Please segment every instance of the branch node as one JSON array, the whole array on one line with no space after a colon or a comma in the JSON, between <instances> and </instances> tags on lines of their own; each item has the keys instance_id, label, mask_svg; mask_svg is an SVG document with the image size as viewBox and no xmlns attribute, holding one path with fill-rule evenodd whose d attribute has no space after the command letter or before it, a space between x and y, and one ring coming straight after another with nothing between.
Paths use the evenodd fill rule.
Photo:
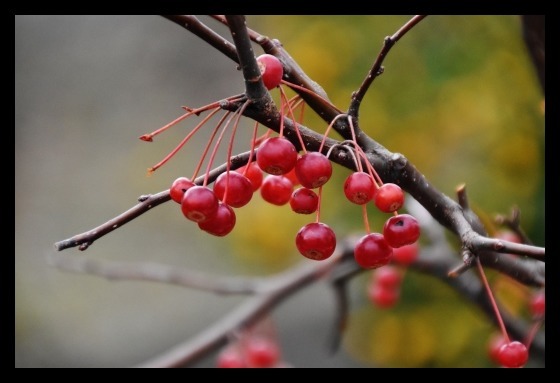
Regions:
<instances>
[{"instance_id":1,"label":"branch node","mask_svg":"<svg viewBox=\"0 0 560 383\"><path fill-rule=\"evenodd\" d=\"M151 194L144 194L146 195L142 195L138 197L137 201L139 202L143 202L150 198Z\"/></svg>"},{"instance_id":2,"label":"branch node","mask_svg":"<svg viewBox=\"0 0 560 383\"><path fill-rule=\"evenodd\" d=\"M83 243L77 248L81 251L85 251L92 243L93 242L85 242Z\"/></svg>"}]
</instances>

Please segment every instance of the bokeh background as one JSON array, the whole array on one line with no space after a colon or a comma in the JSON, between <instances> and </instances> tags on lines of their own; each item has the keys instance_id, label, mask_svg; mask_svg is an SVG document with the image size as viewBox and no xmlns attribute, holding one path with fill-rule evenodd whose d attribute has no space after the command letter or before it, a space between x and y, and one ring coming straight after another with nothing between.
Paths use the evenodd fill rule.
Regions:
<instances>
[{"instance_id":1,"label":"bokeh background","mask_svg":"<svg viewBox=\"0 0 560 383\"><path fill-rule=\"evenodd\" d=\"M149 144L137 139L181 115L181 105L196 107L243 91L243 81L234 63L185 30L159 16L15 16L15 367L112 367L137 365L193 336L233 308L241 299L148 282L112 282L98 277L66 273L49 265L48 259L54 252L53 243L97 226L134 205L138 196L167 189L176 177L191 175L208 135L198 133L176 157L149 178L145 170L163 158L195 124L187 120ZM435 186L452 197L458 184L466 183L471 203L493 232L492 217L519 205L524 228L537 245L544 245L544 100L522 40L520 17L515 16L429 16L395 45L385 62L385 73L376 80L363 102L360 114L362 129L392 151L404 153ZM295 367L446 366L492 367L486 355L486 342L494 329L482 315L443 284L410 271L406 277L400 304L392 310L378 310L369 303L364 292L368 272L354 279L350 287L351 316L342 347L334 356L327 347L336 307L329 286L319 283L300 292L271 313L283 352L283 359ZM238 223L232 234L224 238L211 237L186 220L174 202L164 204L99 240L87 251L65 250L76 256L122 261L154 261L222 275L268 275L302 261L292 241L298 229L310 219L290 213L289 207L269 206L256 194L249 205L237 211ZM379 51L384 37L395 32L410 17L402 16L248 16L248 25L265 35L279 39L307 73L324 87L332 101L344 110ZM322 217L341 236L364 231L359 208L342 201L341 186L349 171L335 166L334 177L324 189ZM499 280L510 309L524 316L523 290L509 280ZM252 123L243 121L235 146L247 151ZM308 112L305 123L322 133L326 125ZM385 219L371 211L372 228L379 231ZM230 40L226 29L212 20L202 19ZM207 368L214 365L214 354L195 365Z\"/></svg>"}]
</instances>

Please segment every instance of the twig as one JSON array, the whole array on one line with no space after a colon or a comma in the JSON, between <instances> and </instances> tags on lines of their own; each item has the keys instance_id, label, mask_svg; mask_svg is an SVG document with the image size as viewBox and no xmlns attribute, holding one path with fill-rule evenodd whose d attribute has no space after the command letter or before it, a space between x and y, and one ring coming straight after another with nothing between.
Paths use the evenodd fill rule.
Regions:
<instances>
[{"instance_id":1,"label":"twig","mask_svg":"<svg viewBox=\"0 0 560 383\"><path fill-rule=\"evenodd\" d=\"M215 32L210 28L201 22L199 19L192 15L162 15L162 16L188 30L231 59L235 62L239 63L236 49L234 45L230 42Z\"/></svg>"},{"instance_id":2,"label":"twig","mask_svg":"<svg viewBox=\"0 0 560 383\"><path fill-rule=\"evenodd\" d=\"M357 120L360 105L362 100L375 78L382 74L384 70L382 64L385 58L394 44L410 30L423 19L427 16L425 15L417 15L412 18L396 32L391 36L387 36L384 40L383 46L367 76L357 91L353 93L350 105L348 109L348 114Z\"/></svg>"},{"instance_id":3,"label":"twig","mask_svg":"<svg viewBox=\"0 0 560 383\"><path fill-rule=\"evenodd\" d=\"M225 295L242 294L248 295L258 292L265 279L261 278L235 277L210 275L184 268L151 262L139 263L119 262L70 256L58 253L53 253L48 258L48 263L64 271L96 275L111 280L136 280L157 282L176 285Z\"/></svg>"},{"instance_id":4,"label":"twig","mask_svg":"<svg viewBox=\"0 0 560 383\"><path fill-rule=\"evenodd\" d=\"M250 327L256 323L282 301L297 292L301 291L304 287L328 276L331 271L338 263L342 256L342 252L337 252L328 259L320 262L304 263L276 276L270 277L267 289L262 289L224 317L200 333L192 339L178 345L161 355L138 366L139 367L178 367L187 365L196 361L210 352L226 344L231 334Z\"/></svg>"},{"instance_id":5,"label":"twig","mask_svg":"<svg viewBox=\"0 0 560 383\"><path fill-rule=\"evenodd\" d=\"M69 248L79 246L79 250L85 250L96 240L113 231L157 206L170 200L169 189L152 195L144 195L139 198L139 203L123 213L95 228L67 239L59 241L54 244L55 249L59 251ZM246 164L251 152L247 152L231 157L231 165L230 169L234 170ZM208 178L209 182L213 182L220 174L226 171L227 164L223 164L216 168L209 173ZM193 182L200 186L203 182L204 176L200 176Z\"/></svg>"}]
</instances>

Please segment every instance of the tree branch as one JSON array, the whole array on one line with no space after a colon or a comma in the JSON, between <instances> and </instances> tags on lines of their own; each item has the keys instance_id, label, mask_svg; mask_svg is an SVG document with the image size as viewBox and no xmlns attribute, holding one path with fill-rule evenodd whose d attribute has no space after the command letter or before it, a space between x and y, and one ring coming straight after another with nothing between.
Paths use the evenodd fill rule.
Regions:
<instances>
[{"instance_id":1,"label":"tree branch","mask_svg":"<svg viewBox=\"0 0 560 383\"><path fill-rule=\"evenodd\" d=\"M370 86L373 82L375 78L382 74L384 70L382 64L385 58L394 44L403 36L423 19L427 16L425 15L417 15L411 19L396 32L391 36L387 36L384 40L383 46L376 59L372 67L368 73L362 84L357 91L353 93L350 105L348 109L348 114L357 120L360 105L362 100Z\"/></svg>"},{"instance_id":2,"label":"tree branch","mask_svg":"<svg viewBox=\"0 0 560 383\"><path fill-rule=\"evenodd\" d=\"M81 251L85 250L96 240L106 235L157 206L170 200L169 189L152 195L144 195L138 198L139 203L123 213L95 228L67 239L55 243L54 248L59 251L69 248L78 246ZM230 158L230 169L234 170L246 164L249 158L250 152L246 152ZM226 172L227 164L223 164L210 172L208 178L208 182L213 182L221 173ZM200 176L195 179L194 183L198 185L202 185L205 176Z\"/></svg>"},{"instance_id":3,"label":"tree branch","mask_svg":"<svg viewBox=\"0 0 560 383\"><path fill-rule=\"evenodd\" d=\"M328 259L320 262L306 262L275 276L270 277L267 288L262 289L228 314L193 338L178 345L163 354L143 363L137 367L180 367L193 363L213 351L226 345L231 334L250 327L256 323L264 316L285 299L312 283L325 278L338 263L342 256L342 252L337 252Z\"/></svg>"},{"instance_id":4,"label":"tree branch","mask_svg":"<svg viewBox=\"0 0 560 383\"><path fill-rule=\"evenodd\" d=\"M175 23L191 32L228 57L235 62L239 63L236 49L234 45L201 22L199 19L192 15L161 15L165 18Z\"/></svg>"},{"instance_id":5,"label":"tree branch","mask_svg":"<svg viewBox=\"0 0 560 383\"><path fill-rule=\"evenodd\" d=\"M251 100L259 100L265 97L271 98L262 81L262 76L258 66L247 30L245 17L242 15L225 15L237 50L240 66L244 76L247 97Z\"/></svg>"},{"instance_id":6,"label":"tree branch","mask_svg":"<svg viewBox=\"0 0 560 383\"><path fill-rule=\"evenodd\" d=\"M49 256L47 260L49 264L63 271L95 275L114 281L119 280L130 280L149 281L182 286L223 295L243 294L247 295L256 293L261 289L265 278L252 278L221 276L210 275L179 267L150 262L140 263L120 262L69 256L59 253L54 253Z\"/></svg>"}]
</instances>

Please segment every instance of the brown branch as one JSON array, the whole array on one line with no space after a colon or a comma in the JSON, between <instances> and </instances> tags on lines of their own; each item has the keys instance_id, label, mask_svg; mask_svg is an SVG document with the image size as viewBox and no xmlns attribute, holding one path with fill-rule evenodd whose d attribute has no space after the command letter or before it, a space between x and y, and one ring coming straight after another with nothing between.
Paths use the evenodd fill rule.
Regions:
<instances>
[{"instance_id":1,"label":"brown branch","mask_svg":"<svg viewBox=\"0 0 560 383\"><path fill-rule=\"evenodd\" d=\"M239 306L193 338L150 360L143 363L137 367L180 367L193 363L211 352L227 344L230 335L254 325L264 316L285 299L300 291L306 286L326 277L339 262L344 253L338 251L325 261L305 263L297 266L275 276L269 277L268 286L249 298Z\"/></svg>"},{"instance_id":2,"label":"brown branch","mask_svg":"<svg viewBox=\"0 0 560 383\"><path fill-rule=\"evenodd\" d=\"M78 246L80 250L85 250L96 240L106 235L134 219L149 211L153 208L170 200L169 189L156 194L144 195L138 198L139 203L123 213L115 217L95 228L67 239L59 241L54 244L55 249L59 251ZM230 158L230 169L234 170L246 164L249 158L250 152L246 152ZM222 173L226 171L227 164L223 164L210 172L208 178L208 182L212 182ZM202 185L205 176L199 176L194 182L198 185Z\"/></svg>"},{"instance_id":3,"label":"brown branch","mask_svg":"<svg viewBox=\"0 0 560 383\"><path fill-rule=\"evenodd\" d=\"M498 323L491 302L477 273L469 270L457 278L448 278L448 272L456 262L456 257L445 238L442 227L436 222L432 216L426 213L423 207L415 201L407 199L406 206L407 210L416 217L422 228L422 232L431 232L430 238L440 238L423 248L417 260L411 264L410 268L438 278L453 288L469 301L482 310L497 327ZM500 307L500 311L509 334L515 339L520 340L524 339L531 330L532 324L515 317ZM543 359L545 354L545 342L544 333L540 333L531 346L530 352L537 357ZM537 262L530 262L534 265L541 265L544 269L544 264ZM433 233L439 231L439 235ZM485 266L491 268L491 264ZM534 277L538 273L532 273Z\"/></svg>"},{"instance_id":4,"label":"brown branch","mask_svg":"<svg viewBox=\"0 0 560 383\"><path fill-rule=\"evenodd\" d=\"M192 15L161 15L165 18L175 23L188 30L228 57L237 63L239 62L236 49L234 45L201 22L199 19Z\"/></svg>"},{"instance_id":5,"label":"brown branch","mask_svg":"<svg viewBox=\"0 0 560 383\"><path fill-rule=\"evenodd\" d=\"M221 294L250 294L247 300L227 315L194 337L155 358L140 365L140 367L178 367L187 365L196 361L226 344L231 335L250 327L257 322L285 299L300 291L305 287L326 278L334 286L339 305L337 312L331 347L338 345L345 325L348 303L344 287L350 279L364 271L353 259L353 250L357 238L346 238L339 246L336 252L327 260L319 262L305 262L276 275L262 278L245 278L215 277L185 269L158 264L146 263L135 264L68 257L55 254L49 259L52 264L66 271L81 272L98 275L113 280L118 279L145 280L177 284L183 286ZM441 228L425 210L414 200L407 200L407 209L419 219L423 232L432 234L428 237L439 241L422 249L420 256L411 266L412 269L437 277L459 292L464 297L479 307L494 321L493 312L479 280L475 275L467 273L459 278L448 278L446 272L455 260ZM504 320L507 329L515 339L522 339L531 329L527 323L506 314ZM544 337L538 333L531 348L531 352L540 357L544 356Z\"/></svg>"},{"instance_id":6,"label":"brown branch","mask_svg":"<svg viewBox=\"0 0 560 383\"><path fill-rule=\"evenodd\" d=\"M49 256L47 260L49 264L63 271L95 275L114 281L119 280L130 280L149 281L181 286L223 295L242 294L253 294L259 291L265 279L261 278L250 278L209 275L205 273L193 271L189 269L151 262L140 263L120 262L70 256L59 253L54 253Z\"/></svg>"},{"instance_id":7,"label":"brown branch","mask_svg":"<svg viewBox=\"0 0 560 383\"><path fill-rule=\"evenodd\" d=\"M391 36L387 36L384 40L382 48L363 82L357 91L353 93L350 105L348 109L348 114L357 120L358 116L359 108L363 98L376 77L382 74L384 69L381 65L394 44L409 31L423 19L427 16L425 15L417 15L412 18L396 32Z\"/></svg>"},{"instance_id":8,"label":"brown branch","mask_svg":"<svg viewBox=\"0 0 560 383\"><path fill-rule=\"evenodd\" d=\"M464 253L478 255L485 266L495 268L529 285L544 285L544 248L510 243L485 237L483 226L479 219L469 208L464 188L459 189L459 204L433 187L421 173L401 154L391 152L360 131L356 120L355 125L359 132L358 142L367 154L369 160L384 181L397 183L425 208L438 223L450 230L460 238ZM353 252L353 247L344 247L328 261L298 267L271 279L240 307L192 340L149 362L143 366L179 366L193 361L226 342L228 334L253 323L287 297L332 271L338 283L362 271L356 263L339 262L344 256ZM448 273L457 264L457 255L441 242L423 250L419 259L411 267L441 279L487 313L492 312L486 295L478 279L468 270L456 278L449 278ZM234 18L227 20L238 49L191 16L165 16L189 30L235 61L239 60L244 66L244 79L253 79L254 69L254 55L250 46L251 33L246 28L242 19ZM96 240L156 206L169 200L169 190L152 195L141 196L140 203L117 217L94 229L55 244L57 250L78 246L84 250ZM318 89L276 41L266 40L274 45L268 50L282 60L288 80L307 89ZM279 130L279 113L268 103L253 103L242 114L274 130ZM299 143L295 135L295 129L299 128L308 150L318 150L322 135L285 118L286 136L298 147ZM301 96L325 121L329 122L340 113L323 97L296 89ZM402 27L382 49L371 70L377 74L384 58L392 45L421 19ZM504 314L505 325L516 339L521 339L526 329L525 323ZM347 151L334 148L330 159L350 169L354 169L354 163ZM359 105L374 77L365 81L353 98L350 109L357 116ZM232 170L247 163L249 152L232 157ZM530 351L544 354L544 337L537 336ZM347 124L341 118L334 127L346 139L350 138ZM539 260L512 260L500 253L513 253L527 255ZM210 183L227 168L225 164L211 171ZM338 144L336 140L326 139L325 151ZM239 107L236 102L232 101L221 105L224 109ZM337 322L342 327L345 315L341 315ZM341 307L344 314L346 302L342 300ZM204 177L200 177L196 181L199 185ZM171 281L173 277L163 277ZM105 271L108 276L115 275Z\"/></svg>"},{"instance_id":9,"label":"brown branch","mask_svg":"<svg viewBox=\"0 0 560 383\"><path fill-rule=\"evenodd\" d=\"M398 184L424 206L437 221L457 235L460 239L464 248L477 255L485 251L516 254L523 255L543 261L545 257L545 248L511 243L485 237L482 233L484 233L484 226L474 212L469 209L465 210L457 203L431 185L425 177L401 153L393 153L366 135L358 136L358 142L384 182L392 182Z\"/></svg>"}]
</instances>

